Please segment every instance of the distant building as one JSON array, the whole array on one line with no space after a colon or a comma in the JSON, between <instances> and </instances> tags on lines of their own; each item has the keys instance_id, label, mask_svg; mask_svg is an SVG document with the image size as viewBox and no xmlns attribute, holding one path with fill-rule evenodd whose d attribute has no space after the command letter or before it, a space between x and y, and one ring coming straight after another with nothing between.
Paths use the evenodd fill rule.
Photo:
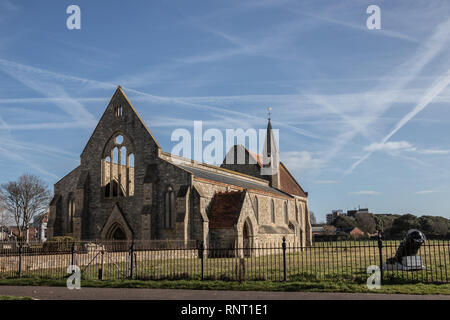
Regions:
<instances>
[{"instance_id":1,"label":"distant building","mask_svg":"<svg viewBox=\"0 0 450 320\"><path fill-rule=\"evenodd\" d=\"M355 218L358 213L369 213L369 209L367 208L357 208L359 209L349 210L347 212L347 216Z\"/></svg>"},{"instance_id":2,"label":"distant building","mask_svg":"<svg viewBox=\"0 0 450 320\"><path fill-rule=\"evenodd\" d=\"M49 210L46 213L41 216L35 218L32 225L37 231L37 239L35 239L44 243L47 239L47 226L49 214Z\"/></svg>"},{"instance_id":3,"label":"distant building","mask_svg":"<svg viewBox=\"0 0 450 320\"><path fill-rule=\"evenodd\" d=\"M322 235L325 234L325 228L322 226L313 226L311 227L312 231L312 235L314 236L318 235Z\"/></svg>"},{"instance_id":4,"label":"distant building","mask_svg":"<svg viewBox=\"0 0 450 320\"><path fill-rule=\"evenodd\" d=\"M331 225L335 219L339 216L348 216L354 218L355 218L358 213L370 213L368 208L359 208L357 209L349 210L348 209L346 213L341 210L332 210L332 212L331 213L326 215L326 223L329 225Z\"/></svg>"},{"instance_id":5,"label":"distant building","mask_svg":"<svg viewBox=\"0 0 450 320\"><path fill-rule=\"evenodd\" d=\"M7 227L1 226L0 229L0 241L7 241L9 238L9 228Z\"/></svg>"},{"instance_id":6,"label":"distant building","mask_svg":"<svg viewBox=\"0 0 450 320\"><path fill-rule=\"evenodd\" d=\"M38 240L38 229L32 226L30 226L27 231L24 230L21 235L30 241L34 241ZM17 226L10 226L9 228L8 226L9 232L8 237L10 240L14 240L18 238L19 234L19 230ZM28 234L26 235L25 236L25 231Z\"/></svg>"},{"instance_id":7,"label":"distant building","mask_svg":"<svg viewBox=\"0 0 450 320\"><path fill-rule=\"evenodd\" d=\"M341 228L337 229L336 234L343 233L347 234L355 238L359 238L360 237L365 236L365 233L357 227L352 227L348 228Z\"/></svg>"},{"instance_id":8,"label":"distant building","mask_svg":"<svg viewBox=\"0 0 450 320\"><path fill-rule=\"evenodd\" d=\"M340 210L332 210L332 213L326 215L326 223L329 225L331 225L335 219L339 216L346 215L343 211L343 210L338 209Z\"/></svg>"}]
</instances>

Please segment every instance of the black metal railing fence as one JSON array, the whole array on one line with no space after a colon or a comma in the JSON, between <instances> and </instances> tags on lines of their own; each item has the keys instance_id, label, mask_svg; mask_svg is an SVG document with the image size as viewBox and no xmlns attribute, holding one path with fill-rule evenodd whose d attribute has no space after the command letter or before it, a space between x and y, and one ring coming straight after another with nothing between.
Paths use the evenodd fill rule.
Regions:
<instances>
[{"instance_id":1,"label":"black metal railing fence","mask_svg":"<svg viewBox=\"0 0 450 320\"><path fill-rule=\"evenodd\" d=\"M196 241L176 241L162 240L140 241L82 241L59 243L48 241L43 243L33 242L0 242L0 278L34 277L41 278L64 278L68 276L68 266L75 265L79 267L83 279L113 280L118 279L192 279L237 281L252 280L287 281L345 280L365 282L368 276L368 266L378 266L381 274L382 281L389 282L401 281L405 282L448 283L450 271L450 240L427 240L421 247L415 257L415 265L421 264L422 269L406 270L399 268L388 268L385 264L388 259L394 257L400 241L356 240L315 242L310 246L304 247L297 244L285 243L267 243L239 248L208 246Z\"/></svg>"}]
</instances>

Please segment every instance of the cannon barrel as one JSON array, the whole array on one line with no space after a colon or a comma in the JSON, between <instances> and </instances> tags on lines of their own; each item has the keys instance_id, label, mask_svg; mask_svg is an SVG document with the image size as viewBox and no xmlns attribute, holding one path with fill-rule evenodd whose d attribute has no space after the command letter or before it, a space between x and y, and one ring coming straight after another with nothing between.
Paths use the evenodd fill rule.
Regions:
<instances>
[{"instance_id":1,"label":"cannon barrel","mask_svg":"<svg viewBox=\"0 0 450 320\"><path fill-rule=\"evenodd\" d=\"M403 257L408 256L415 256L426 239L425 235L419 230L415 229L410 229L407 233L405 237L401 242L399 246L393 259L394 260L399 263L403 263L402 262Z\"/></svg>"}]
</instances>

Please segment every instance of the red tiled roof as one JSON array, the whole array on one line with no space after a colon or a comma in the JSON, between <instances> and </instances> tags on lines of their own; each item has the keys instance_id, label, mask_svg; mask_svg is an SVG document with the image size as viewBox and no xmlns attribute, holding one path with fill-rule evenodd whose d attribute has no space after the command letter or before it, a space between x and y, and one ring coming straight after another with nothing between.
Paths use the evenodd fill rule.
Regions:
<instances>
[{"instance_id":1,"label":"red tiled roof","mask_svg":"<svg viewBox=\"0 0 450 320\"><path fill-rule=\"evenodd\" d=\"M304 191L301 187L292 176L284 165L280 161L280 168L279 172L280 176L280 189L285 192L290 194L299 196L306 197L306 193Z\"/></svg>"},{"instance_id":2,"label":"red tiled roof","mask_svg":"<svg viewBox=\"0 0 450 320\"><path fill-rule=\"evenodd\" d=\"M359 236L360 235L364 235L364 232L359 229L358 227L354 227L349 233L351 235Z\"/></svg>"},{"instance_id":3,"label":"red tiled roof","mask_svg":"<svg viewBox=\"0 0 450 320\"><path fill-rule=\"evenodd\" d=\"M306 197L307 195L295 179L289 172L285 166L280 161L280 171L279 169L280 177L280 190L281 190L287 193L299 196ZM260 167L263 167L262 155L256 153L246 148L247 152L255 159Z\"/></svg>"},{"instance_id":4,"label":"red tiled roof","mask_svg":"<svg viewBox=\"0 0 450 320\"><path fill-rule=\"evenodd\" d=\"M262 155L256 153L246 148L247 152L255 159L260 167L263 167L263 160Z\"/></svg>"},{"instance_id":5,"label":"red tiled roof","mask_svg":"<svg viewBox=\"0 0 450 320\"><path fill-rule=\"evenodd\" d=\"M211 207L208 213L209 223L209 228L231 228L233 227L242 207L243 197L244 192L240 191L232 191L230 192L216 193L212 202Z\"/></svg>"}]
</instances>

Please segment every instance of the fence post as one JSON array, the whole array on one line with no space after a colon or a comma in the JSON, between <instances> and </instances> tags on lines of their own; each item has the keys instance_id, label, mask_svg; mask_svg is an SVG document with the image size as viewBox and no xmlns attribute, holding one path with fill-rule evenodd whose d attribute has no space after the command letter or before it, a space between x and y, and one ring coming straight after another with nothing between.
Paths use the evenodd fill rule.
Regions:
<instances>
[{"instance_id":1,"label":"fence post","mask_svg":"<svg viewBox=\"0 0 450 320\"><path fill-rule=\"evenodd\" d=\"M204 280L204 270L205 264L204 249L204 245L203 241L201 241L199 247L199 253L201 260L201 280Z\"/></svg>"},{"instance_id":2,"label":"fence post","mask_svg":"<svg viewBox=\"0 0 450 320\"><path fill-rule=\"evenodd\" d=\"M382 234L380 230L378 233L378 241L379 255L380 279L380 284L382 284L384 271L383 270L383 255L382 250L383 246L382 239Z\"/></svg>"},{"instance_id":3,"label":"fence post","mask_svg":"<svg viewBox=\"0 0 450 320\"><path fill-rule=\"evenodd\" d=\"M103 276L104 260L104 250L101 250L101 266L98 271L98 278L99 280L103 280Z\"/></svg>"},{"instance_id":4,"label":"fence post","mask_svg":"<svg viewBox=\"0 0 450 320\"><path fill-rule=\"evenodd\" d=\"M286 239L284 236L282 240L283 259L283 281L287 281L287 274L286 257Z\"/></svg>"},{"instance_id":5,"label":"fence post","mask_svg":"<svg viewBox=\"0 0 450 320\"><path fill-rule=\"evenodd\" d=\"M133 277L134 260L134 241L132 241L130 248L130 271L129 278L132 279Z\"/></svg>"},{"instance_id":6,"label":"fence post","mask_svg":"<svg viewBox=\"0 0 450 320\"><path fill-rule=\"evenodd\" d=\"M18 266L18 277L21 278L22 274L22 248L23 250L22 245L22 244L23 243L19 242L19 255L18 259L19 257Z\"/></svg>"},{"instance_id":7,"label":"fence post","mask_svg":"<svg viewBox=\"0 0 450 320\"><path fill-rule=\"evenodd\" d=\"M71 252L71 263L72 267L74 265L75 257L75 243L72 243Z\"/></svg>"}]
</instances>

